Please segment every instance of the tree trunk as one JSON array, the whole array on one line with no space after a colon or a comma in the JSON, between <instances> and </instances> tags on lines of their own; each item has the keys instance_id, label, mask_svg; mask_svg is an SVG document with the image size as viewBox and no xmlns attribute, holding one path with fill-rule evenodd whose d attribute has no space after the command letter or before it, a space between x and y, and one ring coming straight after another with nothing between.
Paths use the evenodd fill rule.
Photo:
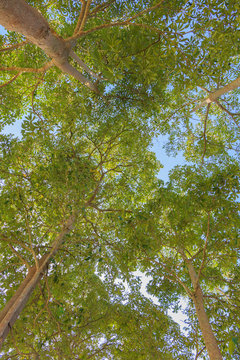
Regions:
<instances>
[{"instance_id":1,"label":"tree trunk","mask_svg":"<svg viewBox=\"0 0 240 360\"><path fill-rule=\"evenodd\" d=\"M0 0L0 23L8 30L20 33L33 43L39 47L51 58L52 58L56 66L63 64L68 62L68 57L70 50L70 46L61 38L52 31L47 21L38 10L32 7L23 0Z\"/></svg>"},{"instance_id":2,"label":"tree trunk","mask_svg":"<svg viewBox=\"0 0 240 360\"><path fill-rule=\"evenodd\" d=\"M0 0L0 24L4 26L8 30L20 33L26 37L27 39L40 48L51 58L56 66L65 73L69 74L92 90L98 93L97 87L86 78L77 70L69 64L68 58L72 47L72 44L59 36L51 29L47 21L38 10L29 5L25 0Z\"/></svg>"},{"instance_id":3,"label":"tree trunk","mask_svg":"<svg viewBox=\"0 0 240 360\"><path fill-rule=\"evenodd\" d=\"M204 303L203 294L200 286L198 280L195 270L190 259L185 258L192 284L195 290L193 296L193 301L195 306L196 312L206 347L210 360L221 360L223 359L210 323L204 307Z\"/></svg>"},{"instance_id":4,"label":"tree trunk","mask_svg":"<svg viewBox=\"0 0 240 360\"><path fill-rule=\"evenodd\" d=\"M57 237L52 247L51 251L45 254L39 261L38 267L35 265L30 269L26 277L19 287L15 293L0 313L0 349L5 339L22 310L26 304L29 298L39 282L51 259L56 253L58 249L63 242L65 235L69 233L73 228L75 220L75 216L73 215L66 221L65 225L62 230Z\"/></svg>"}]
</instances>

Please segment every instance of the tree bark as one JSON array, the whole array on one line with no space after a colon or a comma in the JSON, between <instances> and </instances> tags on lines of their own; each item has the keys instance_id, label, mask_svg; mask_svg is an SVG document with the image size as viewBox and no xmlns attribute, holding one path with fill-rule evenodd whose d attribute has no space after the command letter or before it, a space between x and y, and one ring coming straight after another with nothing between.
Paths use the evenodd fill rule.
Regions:
<instances>
[{"instance_id":1,"label":"tree bark","mask_svg":"<svg viewBox=\"0 0 240 360\"><path fill-rule=\"evenodd\" d=\"M68 62L68 58L71 46L51 30L47 21L38 10L32 7L23 0L0 0L0 23L8 30L20 33L33 43L39 47L51 58L52 58L56 66Z\"/></svg>"},{"instance_id":2,"label":"tree bark","mask_svg":"<svg viewBox=\"0 0 240 360\"><path fill-rule=\"evenodd\" d=\"M0 313L0 349L8 334L18 317L40 280L50 261L57 251L64 240L65 235L69 233L73 229L75 221L75 217L73 214L66 222L62 230L57 237L52 247L51 251L45 254L39 261L38 267L35 265L30 269L26 277L10 300L8 302Z\"/></svg>"},{"instance_id":3,"label":"tree bark","mask_svg":"<svg viewBox=\"0 0 240 360\"><path fill-rule=\"evenodd\" d=\"M205 310L204 303L203 293L200 286L198 282L198 278L193 265L191 261L185 257L183 258L186 262L188 270L191 280L193 286L195 290L193 294L193 300L195 307L200 327L206 347L210 360L223 360L221 353L219 349L218 344L207 315Z\"/></svg>"},{"instance_id":4,"label":"tree bark","mask_svg":"<svg viewBox=\"0 0 240 360\"><path fill-rule=\"evenodd\" d=\"M210 93L209 94L208 98L207 98L198 105L194 110L194 111L212 102L218 101L217 100L218 98L223 95L230 91L232 91L239 87L240 87L240 77L237 78L237 79L219 89L214 92Z\"/></svg>"},{"instance_id":5,"label":"tree bark","mask_svg":"<svg viewBox=\"0 0 240 360\"><path fill-rule=\"evenodd\" d=\"M68 60L72 45L70 41L66 41L55 33L50 27L47 21L38 10L29 5L25 0L0 0L0 24L10 31L14 31L20 33L26 37L27 39L40 48L51 58L56 66L64 72L72 76L79 81L92 90L98 93L96 86L93 84L78 71L70 65Z\"/></svg>"}]
</instances>

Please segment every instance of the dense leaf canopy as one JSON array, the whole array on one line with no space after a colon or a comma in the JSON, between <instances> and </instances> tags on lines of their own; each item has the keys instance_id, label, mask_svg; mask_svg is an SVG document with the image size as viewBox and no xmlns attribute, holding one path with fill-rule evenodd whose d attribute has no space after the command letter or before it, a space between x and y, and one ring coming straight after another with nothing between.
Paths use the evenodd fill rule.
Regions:
<instances>
[{"instance_id":1,"label":"dense leaf canopy","mask_svg":"<svg viewBox=\"0 0 240 360\"><path fill-rule=\"evenodd\" d=\"M21 31L1 18L8 5L0 0L0 21L9 30L0 35L0 130L0 218L1 322L8 311L8 302L32 272L39 273L39 278L17 321L7 323L7 336L1 352L2 359L122 359L137 360L210 359L240 359L239 221L239 129L240 125L239 104L240 5L234 0L223 1L147 0L136 1L20 0L21 6L29 5L45 18L54 39L58 39L69 52L66 61L71 70L49 55L40 41L27 35L28 28ZM167 183L159 179L162 166L150 148L158 135L167 136L166 152L170 155L183 154L187 162L172 169ZM185 332L169 315L169 309L184 312L186 317ZM155 297L155 302L143 295L140 278L135 275L137 270L149 276L147 294ZM21 124L21 135L9 134L5 128L11 124ZM41 262L48 253L50 257L42 269ZM204 326L201 313L208 323Z\"/></svg>"}]
</instances>

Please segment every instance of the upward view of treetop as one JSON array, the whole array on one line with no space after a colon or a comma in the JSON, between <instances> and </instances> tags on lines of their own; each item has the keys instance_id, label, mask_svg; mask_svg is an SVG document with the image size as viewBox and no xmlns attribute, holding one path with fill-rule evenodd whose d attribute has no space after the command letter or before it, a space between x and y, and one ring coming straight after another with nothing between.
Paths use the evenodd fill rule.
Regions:
<instances>
[{"instance_id":1,"label":"upward view of treetop","mask_svg":"<svg viewBox=\"0 0 240 360\"><path fill-rule=\"evenodd\" d=\"M240 360L239 212L240 169L239 165L240 93L240 5L235 1L137 0L128 1L116 0L0 0L0 101L0 268L1 272L0 353L2 359L161 360L187 359ZM171 170L167 183L160 179L164 151L170 156L182 154L186 162ZM159 149L158 160L151 148L157 136L164 136L167 142L164 149ZM170 315L170 311L185 312L185 330ZM139 272L148 276L147 294L142 291ZM9 135L8 125L15 125L16 131ZM17 128L21 128L21 134L17 136Z\"/></svg>"}]
</instances>

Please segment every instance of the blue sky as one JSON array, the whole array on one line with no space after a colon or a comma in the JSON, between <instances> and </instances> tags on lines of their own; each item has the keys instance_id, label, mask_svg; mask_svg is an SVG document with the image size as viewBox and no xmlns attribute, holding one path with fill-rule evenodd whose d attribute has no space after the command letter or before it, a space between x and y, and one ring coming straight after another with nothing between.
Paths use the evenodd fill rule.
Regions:
<instances>
[{"instance_id":1,"label":"blue sky","mask_svg":"<svg viewBox=\"0 0 240 360\"><path fill-rule=\"evenodd\" d=\"M171 157L167 155L164 149L164 145L166 144L167 140L167 136L159 136L158 138L154 139L152 148L151 150L155 152L157 158L163 166L159 173L158 177L166 182L168 178L169 171L177 165L183 165L184 161L182 154L179 154L175 157ZM21 120L17 120L14 124L5 126L4 130L3 132L8 134L10 133L16 136L21 137ZM150 279L143 274L138 272L137 276L141 276L142 283L141 292L147 297L152 299L154 303L158 303L157 299L147 294L146 289L147 284ZM172 316L175 321L178 322L182 330L184 326L184 321L186 318L180 310L177 315L170 310L169 309L168 314ZM0 34L2 35L6 33L5 29L0 25ZM181 305L185 306L184 301Z\"/></svg>"},{"instance_id":2,"label":"blue sky","mask_svg":"<svg viewBox=\"0 0 240 360\"><path fill-rule=\"evenodd\" d=\"M159 178L165 181L168 181L168 174L170 170L174 168L174 166L178 165L182 165L184 163L184 159L182 155L183 154L179 154L175 157L169 157L166 153L163 147L166 143L167 141L167 137L165 136L159 136L158 138L154 139L153 144L152 150L156 153L157 158L161 163L164 167L160 170L159 174ZM21 122L19 121L14 124L9 126L5 126L5 133L11 133L17 136L21 136ZM0 35L2 35L6 33L5 29L0 25Z\"/></svg>"},{"instance_id":3,"label":"blue sky","mask_svg":"<svg viewBox=\"0 0 240 360\"><path fill-rule=\"evenodd\" d=\"M167 141L167 136L158 136L160 137L154 139L152 148L150 149L155 153L157 158L161 163L164 167L159 171L158 177L166 182L167 180L168 182L168 175L170 170L174 168L174 166L179 165L183 165L185 161L183 155L180 153L175 157L167 155L165 149L163 148ZM16 136L21 137L21 121L19 120L14 123L15 124L5 126L4 131L5 135L10 133Z\"/></svg>"},{"instance_id":4,"label":"blue sky","mask_svg":"<svg viewBox=\"0 0 240 360\"><path fill-rule=\"evenodd\" d=\"M176 157L170 156L167 155L164 146L167 142L168 139L167 136L158 136L158 138L154 139L153 144L152 151L154 151L158 160L159 160L164 167L160 170L158 177L163 180L168 182L168 177L169 171L173 169L176 165L183 165L185 161L184 157L183 157L182 153L179 153Z\"/></svg>"},{"instance_id":5,"label":"blue sky","mask_svg":"<svg viewBox=\"0 0 240 360\"><path fill-rule=\"evenodd\" d=\"M0 34L3 35L6 33L6 30L4 29L5 28L0 25Z\"/></svg>"}]
</instances>

